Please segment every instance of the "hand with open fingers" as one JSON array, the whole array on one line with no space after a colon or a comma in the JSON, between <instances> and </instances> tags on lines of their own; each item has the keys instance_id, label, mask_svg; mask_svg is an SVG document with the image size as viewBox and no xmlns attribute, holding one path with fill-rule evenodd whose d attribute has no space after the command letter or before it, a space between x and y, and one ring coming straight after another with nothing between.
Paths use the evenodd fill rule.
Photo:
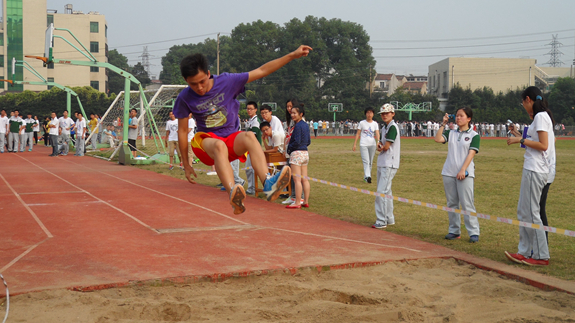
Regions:
<instances>
[{"instance_id":1,"label":"hand with open fingers","mask_svg":"<svg viewBox=\"0 0 575 323\"><path fill-rule=\"evenodd\" d=\"M189 182L193 184L196 184L195 180L191 177L192 173L194 177L197 178L197 175L193 167L189 166L187 167L185 167L185 175Z\"/></svg>"},{"instance_id":2,"label":"hand with open fingers","mask_svg":"<svg viewBox=\"0 0 575 323\"><path fill-rule=\"evenodd\" d=\"M296 56L294 57L297 58L308 56L309 52L312 50L313 50L310 46L304 45L302 45L292 53Z\"/></svg>"},{"instance_id":3,"label":"hand with open fingers","mask_svg":"<svg viewBox=\"0 0 575 323\"><path fill-rule=\"evenodd\" d=\"M507 144L509 145L519 143L522 138L518 137L509 137L507 140Z\"/></svg>"}]
</instances>

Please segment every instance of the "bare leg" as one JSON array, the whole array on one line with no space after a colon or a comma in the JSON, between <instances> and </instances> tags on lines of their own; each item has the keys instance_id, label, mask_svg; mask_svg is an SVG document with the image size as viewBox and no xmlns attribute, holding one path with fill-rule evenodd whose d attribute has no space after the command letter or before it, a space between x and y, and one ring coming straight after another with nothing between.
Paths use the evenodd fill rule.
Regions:
<instances>
[{"instance_id":1,"label":"bare leg","mask_svg":"<svg viewBox=\"0 0 575 323\"><path fill-rule=\"evenodd\" d=\"M307 165L302 165L301 168L302 184L304 195L304 204L308 204L309 203L310 191L310 184L308 179L303 177L308 177Z\"/></svg>"},{"instance_id":2,"label":"bare leg","mask_svg":"<svg viewBox=\"0 0 575 323\"><path fill-rule=\"evenodd\" d=\"M224 142L220 140L211 138L205 138L202 142L202 148L208 155L208 156L214 160L215 164L214 164L218 177L228 193L230 192L232 187L234 183L234 177L232 169L228 159L228 150Z\"/></svg>"},{"instance_id":3,"label":"bare leg","mask_svg":"<svg viewBox=\"0 0 575 323\"><path fill-rule=\"evenodd\" d=\"M294 181L295 191L295 198L296 196L294 203L291 205L301 205L302 183L302 179L301 174L302 170L302 166L292 164L290 165L292 172L292 177Z\"/></svg>"},{"instance_id":4,"label":"bare leg","mask_svg":"<svg viewBox=\"0 0 575 323\"><path fill-rule=\"evenodd\" d=\"M267 164L265 160L265 156L263 152L262 148L260 144L257 140L253 132L243 132L238 134L234 142L234 151L236 155L240 156L248 152L249 152L252 165L255 173L259 178L262 183L264 183L268 172Z\"/></svg>"}]
</instances>

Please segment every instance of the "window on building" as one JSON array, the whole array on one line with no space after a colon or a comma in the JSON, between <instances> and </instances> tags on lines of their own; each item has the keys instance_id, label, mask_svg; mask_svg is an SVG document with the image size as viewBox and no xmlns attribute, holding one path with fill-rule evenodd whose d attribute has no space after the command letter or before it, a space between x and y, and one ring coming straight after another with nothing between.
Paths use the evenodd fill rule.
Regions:
<instances>
[{"instance_id":1,"label":"window on building","mask_svg":"<svg viewBox=\"0 0 575 323\"><path fill-rule=\"evenodd\" d=\"M0 82L1 84L0 85L0 89L4 89L4 83L7 83L5 82ZM0 76L0 79L4 79L4 76Z\"/></svg>"},{"instance_id":2,"label":"window on building","mask_svg":"<svg viewBox=\"0 0 575 323\"><path fill-rule=\"evenodd\" d=\"M95 72L95 73L99 72L99 67L95 66L90 66L90 72Z\"/></svg>"},{"instance_id":3,"label":"window on building","mask_svg":"<svg viewBox=\"0 0 575 323\"><path fill-rule=\"evenodd\" d=\"M0 67L4 67L4 55L0 55Z\"/></svg>"},{"instance_id":4,"label":"window on building","mask_svg":"<svg viewBox=\"0 0 575 323\"><path fill-rule=\"evenodd\" d=\"M47 15L47 26L48 26L53 23L54 23L54 16L52 15Z\"/></svg>"},{"instance_id":5,"label":"window on building","mask_svg":"<svg viewBox=\"0 0 575 323\"><path fill-rule=\"evenodd\" d=\"M108 29L107 25L105 25L105 36L107 39L107 33Z\"/></svg>"},{"instance_id":6,"label":"window on building","mask_svg":"<svg viewBox=\"0 0 575 323\"><path fill-rule=\"evenodd\" d=\"M4 46L4 34L2 33L0 33L0 46Z\"/></svg>"},{"instance_id":7,"label":"window on building","mask_svg":"<svg viewBox=\"0 0 575 323\"><path fill-rule=\"evenodd\" d=\"M99 23L97 22L90 22L90 32L93 33L99 33Z\"/></svg>"},{"instance_id":8,"label":"window on building","mask_svg":"<svg viewBox=\"0 0 575 323\"><path fill-rule=\"evenodd\" d=\"M52 62L48 64L47 63L47 68L50 69L54 69L54 63Z\"/></svg>"},{"instance_id":9,"label":"window on building","mask_svg":"<svg viewBox=\"0 0 575 323\"><path fill-rule=\"evenodd\" d=\"M99 42L90 42L90 52L94 53L98 53L99 51Z\"/></svg>"},{"instance_id":10,"label":"window on building","mask_svg":"<svg viewBox=\"0 0 575 323\"><path fill-rule=\"evenodd\" d=\"M99 90L99 81L90 81L90 86L95 89L98 90Z\"/></svg>"},{"instance_id":11,"label":"window on building","mask_svg":"<svg viewBox=\"0 0 575 323\"><path fill-rule=\"evenodd\" d=\"M49 82L54 82L54 78L52 77L48 77L47 80ZM48 85L47 89L48 87L48 91L49 90L54 87L52 85Z\"/></svg>"}]
</instances>

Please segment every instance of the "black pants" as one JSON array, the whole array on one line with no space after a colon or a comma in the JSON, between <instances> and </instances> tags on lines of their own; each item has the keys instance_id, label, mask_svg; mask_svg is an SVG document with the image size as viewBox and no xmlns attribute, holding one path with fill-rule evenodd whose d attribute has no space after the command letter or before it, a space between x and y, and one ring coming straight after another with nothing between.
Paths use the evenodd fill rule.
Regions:
<instances>
[{"instance_id":1,"label":"black pants","mask_svg":"<svg viewBox=\"0 0 575 323\"><path fill-rule=\"evenodd\" d=\"M38 132L36 131L34 131L34 144L37 144L38 140Z\"/></svg>"},{"instance_id":2,"label":"black pants","mask_svg":"<svg viewBox=\"0 0 575 323\"><path fill-rule=\"evenodd\" d=\"M48 133L44 133L43 135L45 146L49 146L49 135Z\"/></svg>"},{"instance_id":3,"label":"black pants","mask_svg":"<svg viewBox=\"0 0 575 323\"><path fill-rule=\"evenodd\" d=\"M318 137L317 136L318 129L314 129L314 137Z\"/></svg>"},{"instance_id":4,"label":"black pants","mask_svg":"<svg viewBox=\"0 0 575 323\"><path fill-rule=\"evenodd\" d=\"M548 193L551 183L547 183L544 187L542 191L540 202L540 215L542 223L544 226L548 226L548 221L546 213L546 202L548 194ZM546 233L547 242L548 244L548 233L546 230L545 235Z\"/></svg>"}]
</instances>

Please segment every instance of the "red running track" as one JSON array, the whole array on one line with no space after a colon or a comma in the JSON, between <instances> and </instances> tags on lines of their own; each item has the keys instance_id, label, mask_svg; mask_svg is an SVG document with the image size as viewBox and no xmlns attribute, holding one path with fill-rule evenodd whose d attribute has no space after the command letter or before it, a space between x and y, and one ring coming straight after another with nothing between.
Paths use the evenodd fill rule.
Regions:
<instances>
[{"instance_id":1,"label":"red running track","mask_svg":"<svg viewBox=\"0 0 575 323\"><path fill-rule=\"evenodd\" d=\"M185 181L132 167L119 165L94 158L69 156L49 157L50 149L37 146L33 152L0 155L0 271L7 280L11 293L17 294L41 290L62 288L89 290L151 281L190 282L202 280L221 280L231 277L280 272L294 273L302 269L324 270L346 268L422 258L453 257L546 289L558 289L575 293L575 282L563 281L391 233L324 217L307 211L285 209L282 205L250 197L246 201L247 212L234 216L226 194L212 187L190 184Z\"/></svg>"}]
</instances>

